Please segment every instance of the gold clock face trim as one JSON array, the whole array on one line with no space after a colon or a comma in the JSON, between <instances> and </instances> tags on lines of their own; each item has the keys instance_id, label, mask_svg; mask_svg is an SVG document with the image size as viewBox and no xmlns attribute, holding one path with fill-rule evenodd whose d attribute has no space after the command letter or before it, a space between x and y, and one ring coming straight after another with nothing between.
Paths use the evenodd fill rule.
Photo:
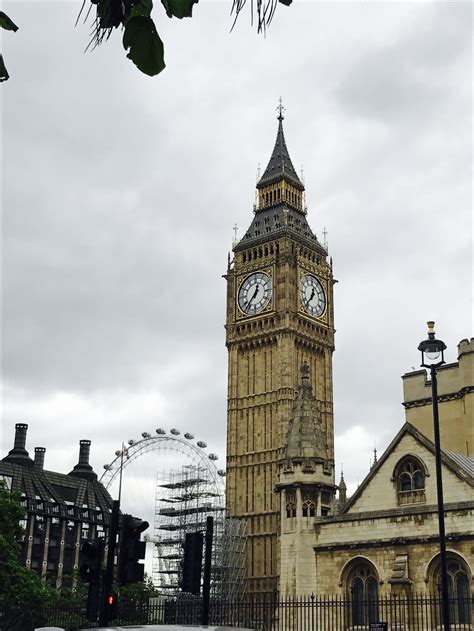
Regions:
<instances>
[{"instance_id":1,"label":"gold clock face trim","mask_svg":"<svg viewBox=\"0 0 474 631\"><path fill-rule=\"evenodd\" d=\"M273 289L273 285L271 277L264 272L254 272L246 277L240 285L238 293L238 305L241 311L247 315L256 315L262 312L268 305L272 297Z\"/></svg>"},{"instance_id":2,"label":"gold clock face trim","mask_svg":"<svg viewBox=\"0 0 474 631\"><path fill-rule=\"evenodd\" d=\"M312 274L305 274L300 281L300 297L304 310L311 316L315 318L321 317L325 312L327 304L326 296L321 282Z\"/></svg>"}]
</instances>

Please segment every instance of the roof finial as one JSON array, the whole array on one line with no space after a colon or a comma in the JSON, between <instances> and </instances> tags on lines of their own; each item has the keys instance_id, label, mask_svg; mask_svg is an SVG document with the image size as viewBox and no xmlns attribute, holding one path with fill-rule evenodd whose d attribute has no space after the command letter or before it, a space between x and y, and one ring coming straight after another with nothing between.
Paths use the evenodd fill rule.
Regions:
<instances>
[{"instance_id":1,"label":"roof finial","mask_svg":"<svg viewBox=\"0 0 474 631\"><path fill-rule=\"evenodd\" d=\"M286 110L282 103L282 97L280 96L279 100L279 104L277 108L278 114L277 120L281 121L284 119L283 112L286 111Z\"/></svg>"},{"instance_id":2,"label":"roof finial","mask_svg":"<svg viewBox=\"0 0 474 631\"><path fill-rule=\"evenodd\" d=\"M233 239L233 246L234 248L237 243L237 235L238 227L236 223L235 223L233 227L234 236Z\"/></svg>"}]
</instances>

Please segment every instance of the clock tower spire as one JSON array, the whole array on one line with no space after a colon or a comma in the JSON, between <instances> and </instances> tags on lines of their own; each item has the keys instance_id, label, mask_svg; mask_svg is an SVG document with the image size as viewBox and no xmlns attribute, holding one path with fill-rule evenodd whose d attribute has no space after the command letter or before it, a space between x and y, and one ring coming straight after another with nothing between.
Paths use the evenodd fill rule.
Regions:
<instances>
[{"instance_id":1,"label":"clock tower spire","mask_svg":"<svg viewBox=\"0 0 474 631\"><path fill-rule=\"evenodd\" d=\"M281 464L295 440L295 431L288 431L294 421L295 402L298 391L302 392L301 370L304 365L303 390L311 393L311 410L317 421L320 449L324 449L325 479L329 488L334 482L333 410L332 397L332 355L334 348L333 291L332 269L327 260L327 251L309 226L304 201L304 187L293 166L286 144L283 128L283 107L280 102L276 142L268 164L257 184L257 201L252 222L242 238L233 247L234 256L229 264L226 276L227 290L226 343L229 356L227 436L227 506L230 516L245 521L247 538L247 588L250 593L273 593L280 588L280 536L281 532L280 479Z\"/></svg>"}]
</instances>

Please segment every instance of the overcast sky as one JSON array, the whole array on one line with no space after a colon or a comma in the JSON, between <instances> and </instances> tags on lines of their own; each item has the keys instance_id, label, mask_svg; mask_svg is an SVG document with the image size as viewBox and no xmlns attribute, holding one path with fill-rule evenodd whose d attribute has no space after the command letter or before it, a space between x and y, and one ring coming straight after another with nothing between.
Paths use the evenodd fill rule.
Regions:
<instances>
[{"instance_id":1,"label":"overcast sky","mask_svg":"<svg viewBox=\"0 0 474 631\"><path fill-rule=\"evenodd\" d=\"M11 79L3 85L3 364L2 455L12 447L15 422L29 422L28 447L46 446L46 468L69 471L77 460L79 438L92 439L91 461L98 473L123 441L160 426L191 431L224 460L226 423L225 274L235 222L241 237L251 222L257 164L266 165L275 142L278 97L285 103L285 136L295 168L304 165L309 223L320 239L325 226L338 283L335 289L336 349L334 356L336 460L351 488L366 475L375 442L380 453L404 422L401 374L419 365L418 342L426 336L426 320L435 319L437 334L448 344L447 361L456 361L458 340L471 335L472 194L471 7L470 2L295 2L289 7L280 4L265 39L251 27L248 5L231 34L230 1L198 3L192 20L168 20L157 1L154 17L165 46L167 69L155 79L143 75L126 59L119 31L100 49L84 55L91 25L74 25L81 2L23 2L16 0L3 6L21 30L3 35L4 55Z\"/></svg>"}]
</instances>

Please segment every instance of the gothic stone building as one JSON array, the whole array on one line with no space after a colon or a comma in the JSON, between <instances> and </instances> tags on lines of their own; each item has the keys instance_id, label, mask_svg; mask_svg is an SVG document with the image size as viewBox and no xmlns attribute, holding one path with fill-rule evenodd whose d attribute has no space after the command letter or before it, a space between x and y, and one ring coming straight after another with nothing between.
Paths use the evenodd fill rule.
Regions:
<instances>
[{"instance_id":1,"label":"gothic stone building","mask_svg":"<svg viewBox=\"0 0 474 631\"><path fill-rule=\"evenodd\" d=\"M278 592L281 596L332 595L359 600L392 594L438 594L439 570L436 485L431 423L430 386L424 370L404 375L406 423L350 499L342 477L336 499L332 390L332 355L334 348L333 285L332 265L326 250L308 225L304 197L304 186L293 167L286 146L280 112L275 148L258 185L253 222L236 246L227 271L227 303L226 340L229 358L227 459L227 505L230 515L244 521L247 531L247 590L259 594ZM472 436L472 409L474 341L463 340L459 346L459 362L443 366L439 372L440 409L447 534L451 590L461 598L471 593L474 550L474 522ZM456 615L463 620L471 614L459 610Z\"/></svg>"},{"instance_id":2,"label":"gothic stone building","mask_svg":"<svg viewBox=\"0 0 474 631\"><path fill-rule=\"evenodd\" d=\"M227 448L227 507L230 515L246 522L248 587L249 592L273 593L278 589L280 571L279 534L281 530L280 497L274 491L298 383L301 366L304 360L309 368L308 377L315 396L322 440L318 451L317 474L318 483L311 491L315 503L329 511L335 491L334 468L332 382L332 356L334 348L334 328L332 303L333 285L332 266L325 247L318 240L307 222L303 183L297 174L290 159L283 132L283 117L280 110L276 143L268 165L257 185L257 198L253 221L243 237L234 247L234 256L227 269L227 302L226 341L229 359Z\"/></svg>"},{"instance_id":3,"label":"gothic stone building","mask_svg":"<svg viewBox=\"0 0 474 631\"><path fill-rule=\"evenodd\" d=\"M20 423L15 426L14 446L0 462L0 478L8 488L19 493L21 504L25 507L27 514L23 523L25 534L21 554L22 563L34 570L55 587L72 587L76 581L81 543L85 540L106 538L112 503L111 497L99 481L89 462L90 440L80 440L79 460L69 474L62 474L44 469L45 447L36 447L33 461L26 450L27 424Z\"/></svg>"}]
</instances>

